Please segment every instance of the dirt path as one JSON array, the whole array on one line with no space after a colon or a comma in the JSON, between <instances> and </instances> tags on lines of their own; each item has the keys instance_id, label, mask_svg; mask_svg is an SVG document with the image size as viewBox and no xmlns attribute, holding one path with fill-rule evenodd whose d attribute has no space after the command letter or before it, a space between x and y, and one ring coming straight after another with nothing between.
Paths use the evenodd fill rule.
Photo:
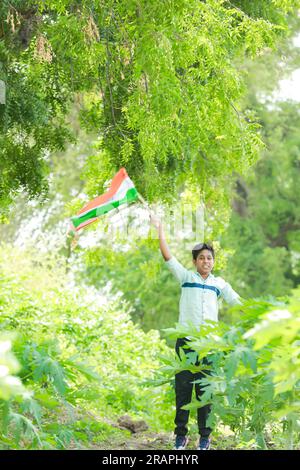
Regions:
<instances>
[{"instance_id":1,"label":"dirt path","mask_svg":"<svg viewBox=\"0 0 300 470\"><path fill-rule=\"evenodd\" d=\"M105 450L160 450L158 449L167 450L171 450L173 446L173 436L166 434L160 434L149 432L140 432L127 437L127 436L110 439L104 441L99 445L93 446L94 449Z\"/></svg>"},{"instance_id":2,"label":"dirt path","mask_svg":"<svg viewBox=\"0 0 300 470\"><path fill-rule=\"evenodd\" d=\"M90 443L89 449L98 450L173 450L175 437L172 431L169 433L159 433L151 431L148 427L145 421L135 421L127 416L123 416L122 424L120 424L120 420L114 421L108 418L101 417L101 420L114 428L118 431L116 434L108 436L102 440L100 440L96 443ZM187 447L187 450L196 450L199 436L195 434L196 435L190 435ZM98 421L100 419L93 414L88 414Z\"/></svg>"}]
</instances>

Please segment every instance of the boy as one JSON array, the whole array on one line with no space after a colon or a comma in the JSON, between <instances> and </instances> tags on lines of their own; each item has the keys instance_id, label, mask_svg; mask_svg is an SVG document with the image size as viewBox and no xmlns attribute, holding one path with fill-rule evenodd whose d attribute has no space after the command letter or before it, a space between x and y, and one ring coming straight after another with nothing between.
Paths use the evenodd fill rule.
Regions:
<instances>
[{"instance_id":1,"label":"boy","mask_svg":"<svg viewBox=\"0 0 300 470\"><path fill-rule=\"evenodd\" d=\"M180 283L182 288L181 292L179 324L187 326L191 323L197 328L207 320L218 321L218 299L222 297L231 305L241 304L241 299L231 286L220 277L216 277L211 274L214 264L214 251L213 247L205 243L196 244L192 250L193 262L196 268L196 272L185 269L171 253L166 242L161 221L151 214L150 220L158 231L161 252L167 266ZM191 402L193 387L193 382L204 377L208 370L194 374L189 371L185 370L175 375L176 412L175 421L175 433L176 437L174 450L184 450L188 442L187 438L189 411L180 408ZM210 404L197 409L197 418L200 437L197 450L210 450L210 434L212 429L205 425L210 411ZM189 342L189 338L178 338L175 349L179 357L179 349ZM195 386L196 396L198 400L203 393L201 386L198 382ZM184 353L188 354L195 351L184 348ZM203 364L209 364L208 358L203 358ZM196 365L200 364L197 357Z\"/></svg>"}]
</instances>

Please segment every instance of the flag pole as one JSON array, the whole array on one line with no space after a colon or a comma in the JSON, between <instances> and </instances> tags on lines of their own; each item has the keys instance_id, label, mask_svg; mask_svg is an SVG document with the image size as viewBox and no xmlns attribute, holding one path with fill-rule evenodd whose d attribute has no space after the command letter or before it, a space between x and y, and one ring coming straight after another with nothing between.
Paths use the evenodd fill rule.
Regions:
<instances>
[{"instance_id":1,"label":"flag pole","mask_svg":"<svg viewBox=\"0 0 300 470\"><path fill-rule=\"evenodd\" d=\"M151 209L148 204L138 191L137 192L138 198L146 209L149 211L150 215L154 215L153 211Z\"/></svg>"}]
</instances>

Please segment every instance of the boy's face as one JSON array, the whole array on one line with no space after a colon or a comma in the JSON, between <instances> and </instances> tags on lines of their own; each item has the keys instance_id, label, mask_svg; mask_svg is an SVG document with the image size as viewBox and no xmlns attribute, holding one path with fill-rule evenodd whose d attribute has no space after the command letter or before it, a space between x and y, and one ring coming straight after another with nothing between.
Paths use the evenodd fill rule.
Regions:
<instances>
[{"instance_id":1,"label":"boy's face","mask_svg":"<svg viewBox=\"0 0 300 470\"><path fill-rule=\"evenodd\" d=\"M197 271L201 274L199 275L205 276L209 275L214 265L214 260L211 251L205 249L201 251L200 251L198 255L196 260L193 259L193 262L196 267Z\"/></svg>"}]
</instances>

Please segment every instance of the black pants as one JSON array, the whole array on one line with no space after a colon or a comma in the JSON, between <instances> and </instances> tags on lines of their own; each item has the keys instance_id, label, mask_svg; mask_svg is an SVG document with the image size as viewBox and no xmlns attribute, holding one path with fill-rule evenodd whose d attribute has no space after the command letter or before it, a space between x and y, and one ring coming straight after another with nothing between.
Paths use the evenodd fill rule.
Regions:
<instances>
[{"instance_id":1,"label":"black pants","mask_svg":"<svg viewBox=\"0 0 300 470\"><path fill-rule=\"evenodd\" d=\"M189 416L189 410L183 410L181 407L191 402L193 389L193 381L201 379L205 376L203 372L204 371L193 373L187 370L183 370L175 375L176 412L175 423L175 435L184 436L188 433L188 427L187 427ZM211 428L206 426L206 421L210 412L211 407L210 405L206 405L197 409L197 417L199 433L202 437L208 437L212 430ZM176 352L179 358L179 348L188 343L187 338L178 338L176 344ZM195 384L196 398L199 399L204 392L201 388L201 384ZM184 348L183 350L185 354L193 352L193 350ZM208 358L202 358L203 364L209 364ZM194 365L199 365L198 356ZM205 373L209 373L211 371L206 370Z\"/></svg>"}]
</instances>

